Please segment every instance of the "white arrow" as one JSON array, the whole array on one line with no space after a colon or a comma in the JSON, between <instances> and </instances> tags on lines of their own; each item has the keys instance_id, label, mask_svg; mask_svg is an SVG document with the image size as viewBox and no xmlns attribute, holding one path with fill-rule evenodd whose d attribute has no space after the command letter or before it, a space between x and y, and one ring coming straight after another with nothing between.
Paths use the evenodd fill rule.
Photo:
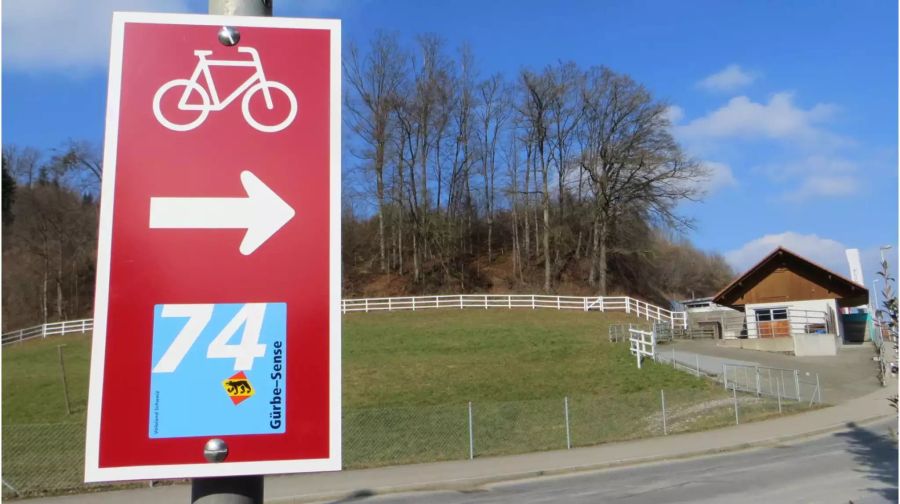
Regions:
<instances>
[{"instance_id":1,"label":"white arrow","mask_svg":"<svg viewBox=\"0 0 900 504\"><path fill-rule=\"evenodd\" d=\"M245 255L251 254L290 220L294 217L296 211L283 200L250 171L243 171L240 176L248 197L224 198L184 197L150 197L150 229L247 229L239 248L240 252Z\"/></svg>"}]
</instances>

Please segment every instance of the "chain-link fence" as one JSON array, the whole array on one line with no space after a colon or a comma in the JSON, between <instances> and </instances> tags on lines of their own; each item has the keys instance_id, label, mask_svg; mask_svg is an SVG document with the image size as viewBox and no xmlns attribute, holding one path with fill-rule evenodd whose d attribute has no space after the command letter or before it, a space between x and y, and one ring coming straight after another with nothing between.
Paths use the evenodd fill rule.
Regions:
<instances>
[{"instance_id":1,"label":"chain-link fence","mask_svg":"<svg viewBox=\"0 0 900 504\"><path fill-rule=\"evenodd\" d=\"M759 396L779 397L787 400L804 401L811 403L822 403L822 394L821 385L818 373L801 371L796 369L787 369L745 365L730 364L723 364L724 388L735 388L739 391L749 392Z\"/></svg>"},{"instance_id":2,"label":"chain-link fence","mask_svg":"<svg viewBox=\"0 0 900 504\"><path fill-rule=\"evenodd\" d=\"M630 336L630 330L652 331L654 327L654 324L638 323L630 323L628 324L610 324L608 328L609 341L614 343L622 341L628 341Z\"/></svg>"},{"instance_id":3,"label":"chain-link fence","mask_svg":"<svg viewBox=\"0 0 900 504\"><path fill-rule=\"evenodd\" d=\"M762 419L807 408L808 404L728 390L713 385L694 389L649 390L611 397L579 396L525 401L479 402L430 406L345 409L343 419L343 456L346 469L503 455L575 447L707 429ZM2 430L3 496L27 496L87 491L88 487L82 483L84 458L84 425L80 423L4 424Z\"/></svg>"},{"instance_id":4,"label":"chain-link fence","mask_svg":"<svg viewBox=\"0 0 900 504\"><path fill-rule=\"evenodd\" d=\"M85 428L85 424L67 423L46 424L2 425L2 436L3 495L36 495L69 491L83 487Z\"/></svg>"},{"instance_id":5,"label":"chain-link fence","mask_svg":"<svg viewBox=\"0 0 900 504\"><path fill-rule=\"evenodd\" d=\"M822 387L818 373L796 369L777 368L764 366L749 362L739 361L676 350L677 345L671 343L658 346L655 353L655 360L699 377L703 376L708 377L722 384L725 391L735 387L739 391L781 400L789 400L806 402L810 405L823 402Z\"/></svg>"}]
</instances>

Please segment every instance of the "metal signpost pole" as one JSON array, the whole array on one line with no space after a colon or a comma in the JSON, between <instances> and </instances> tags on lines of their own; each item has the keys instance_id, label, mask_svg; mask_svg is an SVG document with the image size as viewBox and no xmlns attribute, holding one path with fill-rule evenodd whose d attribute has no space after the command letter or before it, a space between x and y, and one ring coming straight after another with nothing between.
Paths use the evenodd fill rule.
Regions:
<instances>
[{"instance_id":1,"label":"metal signpost pole","mask_svg":"<svg viewBox=\"0 0 900 504\"><path fill-rule=\"evenodd\" d=\"M209 0L208 5L208 13L212 15L231 15L254 16L272 16L272 0Z\"/></svg>"},{"instance_id":2,"label":"metal signpost pole","mask_svg":"<svg viewBox=\"0 0 900 504\"><path fill-rule=\"evenodd\" d=\"M191 480L191 502L197 504L262 504L264 492L264 478L260 475L244 476L196 478ZM208 9L209 14L222 15L272 16L272 0L209 0ZM204 455L210 463L221 462L227 455L227 447L223 441L218 439L210 439L204 448ZM232 45L238 41L232 36ZM227 33L227 29L223 27L222 33ZM220 40L224 43L229 42L222 39L221 33Z\"/></svg>"}]
</instances>

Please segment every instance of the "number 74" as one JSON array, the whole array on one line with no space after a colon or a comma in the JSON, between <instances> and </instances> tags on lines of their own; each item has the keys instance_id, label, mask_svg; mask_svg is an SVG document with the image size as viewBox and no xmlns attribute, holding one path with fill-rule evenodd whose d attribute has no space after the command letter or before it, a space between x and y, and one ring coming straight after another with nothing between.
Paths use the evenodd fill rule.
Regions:
<instances>
[{"instance_id":1,"label":"number 74","mask_svg":"<svg viewBox=\"0 0 900 504\"><path fill-rule=\"evenodd\" d=\"M266 303L246 303L234 316L210 343L206 353L206 358L234 358L234 371L251 371L254 359L265 356L266 345L258 343L266 308ZM212 317L215 304L167 304L162 307L161 316L165 318L185 318L189 319L153 368L152 373L173 373L206 327ZM243 324L243 332L239 343L233 344L228 343Z\"/></svg>"}]
</instances>

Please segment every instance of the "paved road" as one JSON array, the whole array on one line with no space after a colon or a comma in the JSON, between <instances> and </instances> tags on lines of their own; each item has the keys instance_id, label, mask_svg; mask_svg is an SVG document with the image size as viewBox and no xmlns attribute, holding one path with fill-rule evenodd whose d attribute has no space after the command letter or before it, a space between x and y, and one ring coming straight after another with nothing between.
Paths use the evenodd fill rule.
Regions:
<instances>
[{"instance_id":1,"label":"paved road","mask_svg":"<svg viewBox=\"0 0 900 504\"><path fill-rule=\"evenodd\" d=\"M549 503L554 502L587 503L609 502L624 503L727 503L731 504L769 502L776 503L897 503L898 449L888 430L896 422L882 422L865 428L854 426L848 430L805 442L733 454L558 477L537 478L532 480L491 485L465 491L424 492L370 497L363 495L334 502L355 502L377 504L427 502L437 504L475 503Z\"/></svg>"}]
</instances>

